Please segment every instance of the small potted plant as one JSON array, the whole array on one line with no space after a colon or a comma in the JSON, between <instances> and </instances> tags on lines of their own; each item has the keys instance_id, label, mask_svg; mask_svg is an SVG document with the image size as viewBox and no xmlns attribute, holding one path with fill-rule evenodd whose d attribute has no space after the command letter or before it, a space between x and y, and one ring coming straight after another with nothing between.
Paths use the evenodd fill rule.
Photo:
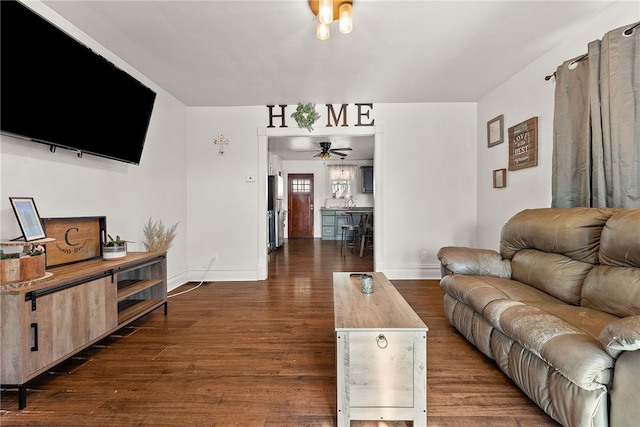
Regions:
<instances>
[{"instance_id":1,"label":"small potted plant","mask_svg":"<svg viewBox=\"0 0 640 427\"><path fill-rule=\"evenodd\" d=\"M108 241L103 242L103 259L117 259L125 257L127 253L127 243L133 243L128 241L121 239L118 234L115 239L110 235L108 235Z\"/></svg>"}]
</instances>

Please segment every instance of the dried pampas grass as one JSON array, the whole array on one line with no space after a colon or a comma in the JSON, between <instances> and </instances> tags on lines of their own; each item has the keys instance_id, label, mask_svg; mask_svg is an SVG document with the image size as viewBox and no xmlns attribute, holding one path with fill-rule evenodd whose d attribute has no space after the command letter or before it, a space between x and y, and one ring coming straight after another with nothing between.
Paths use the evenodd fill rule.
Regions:
<instances>
[{"instance_id":1,"label":"dried pampas grass","mask_svg":"<svg viewBox=\"0 0 640 427\"><path fill-rule=\"evenodd\" d=\"M150 216L148 223L143 228L144 239L143 243L148 252L166 251L171 247L176 234L176 230L179 222L167 229L166 229L161 220L154 222Z\"/></svg>"}]
</instances>

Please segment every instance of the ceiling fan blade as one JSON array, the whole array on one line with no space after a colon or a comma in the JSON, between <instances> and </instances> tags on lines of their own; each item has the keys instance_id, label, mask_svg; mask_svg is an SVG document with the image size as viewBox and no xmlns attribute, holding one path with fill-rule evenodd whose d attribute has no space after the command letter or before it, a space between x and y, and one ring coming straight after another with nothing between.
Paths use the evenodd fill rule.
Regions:
<instances>
[{"instance_id":1,"label":"ceiling fan blade","mask_svg":"<svg viewBox=\"0 0 640 427\"><path fill-rule=\"evenodd\" d=\"M331 153L341 157L346 157L347 155L346 153L342 153L335 150L330 150Z\"/></svg>"},{"instance_id":2,"label":"ceiling fan blade","mask_svg":"<svg viewBox=\"0 0 640 427\"><path fill-rule=\"evenodd\" d=\"M331 150L344 151L352 151L352 148L348 147L344 147L346 148L335 148Z\"/></svg>"}]
</instances>

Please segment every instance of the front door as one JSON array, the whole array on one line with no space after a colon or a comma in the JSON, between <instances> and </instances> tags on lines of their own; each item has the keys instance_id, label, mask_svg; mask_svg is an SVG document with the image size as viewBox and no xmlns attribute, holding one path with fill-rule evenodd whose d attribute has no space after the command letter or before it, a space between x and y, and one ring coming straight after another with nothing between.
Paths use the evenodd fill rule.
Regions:
<instances>
[{"instance_id":1,"label":"front door","mask_svg":"<svg viewBox=\"0 0 640 427\"><path fill-rule=\"evenodd\" d=\"M288 174L288 237L313 237L314 220L314 209L313 186L314 180L313 174Z\"/></svg>"}]
</instances>

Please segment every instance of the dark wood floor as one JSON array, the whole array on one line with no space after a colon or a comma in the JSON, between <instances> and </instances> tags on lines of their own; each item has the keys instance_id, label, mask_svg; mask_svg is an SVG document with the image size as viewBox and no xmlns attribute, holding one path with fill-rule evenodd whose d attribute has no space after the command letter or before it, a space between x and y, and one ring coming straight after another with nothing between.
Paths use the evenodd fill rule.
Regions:
<instances>
[{"instance_id":1,"label":"dark wood floor","mask_svg":"<svg viewBox=\"0 0 640 427\"><path fill-rule=\"evenodd\" d=\"M193 291L170 299L168 316L159 309L84 351L29 384L26 410L17 411L17 392L2 390L0 425L60 426L334 426L336 418L335 344L333 326L332 271L371 271L373 263L371 255L361 258L355 255L340 256L339 243L314 239L292 239L269 257L269 280L257 282L222 282L208 283ZM496 365L468 344L449 324L443 314L442 293L436 280L395 280L394 285L428 326L428 424L432 426L557 426L497 369ZM352 422L353 426L408 426L412 423ZM184 286L173 292L185 290L195 285Z\"/></svg>"}]
</instances>

